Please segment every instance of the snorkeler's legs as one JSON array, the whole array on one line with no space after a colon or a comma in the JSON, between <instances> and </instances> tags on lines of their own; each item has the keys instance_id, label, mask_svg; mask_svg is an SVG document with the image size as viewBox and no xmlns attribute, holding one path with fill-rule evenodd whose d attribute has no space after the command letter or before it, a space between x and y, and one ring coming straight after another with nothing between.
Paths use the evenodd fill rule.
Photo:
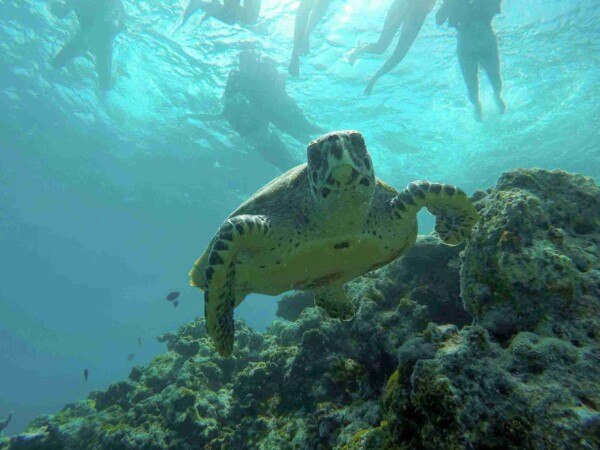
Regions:
<instances>
[{"instance_id":1,"label":"snorkeler's legs","mask_svg":"<svg viewBox=\"0 0 600 450\"><path fill-rule=\"evenodd\" d=\"M243 6L240 15L239 21L246 25L254 25L258 20L260 14L261 4L261 0L244 0Z\"/></svg>"},{"instance_id":2,"label":"snorkeler's legs","mask_svg":"<svg viewBox=\"0 0 600 450\"><path fill-rule=\"evenodd\" d=\"M479 79L478 74L479 64L477 59L461 41L460 36L457 49L457 53L463 78L467 88L469 100L473 104L475 111L475 116L478 121L482 121L482 108L479 97Z\"/></svg>"},{"instance_id":3,"label":"snorkeler's legs","mask_svg":"<svg viewBox=\"0 0 600 450\"><path fill-rule=\"evenodd\" d=\"M480 64L485 71L489 81L493 88L495 101L499 111L502 115L506 109L506 105L502 97L502 90L503 86L500 68L500 62L497 37L492 31L489 37L489 41L486 47L486 51L480 58Z\"/></svg>"},{"instance_id":4,"label":"snorkeler's legs","mask_svg":"<svg viewBox=\"0 0 600 450\"><path fill-rule=\"evenodd\" d=\"M51 63L54 68L62 68L70 61L75 58L84 54L87 49L87 35L80 31L69 41L68 41L53 59Z\"/></svg>"},{"instance_id":5,"label":"snorkeler's legs","mask_svg":"<svg viewBox=\"0 0 600 450\"><path fill-rule=\"evenodd\" d=\"M279 137L274 132L268 132L266 135L264 134L249 139L250 142L265 159L273 165L283 172L285 172L299 163L296 159L294 159L291 152Z\"/></svg>"},{"instance_id":6,"label":"snorkeler's legs","mask_svg":"<svg viewBox=\"0 0 600 450\"><path fill-rule=\"evenodd\" d=\"M294 76L299 76L299 66L300 48L306 32L309 16L314 4L315 0L302 0L297 11L295 20L294 37L293 47L291 59L289 67L289 73Z\"/></svg>"},{"instance_id":7,"label":"snorkeler's legs","mask_svg":"<svg viewBox=\"0 0 600 450\"><path fill-rule=\"evenodd\" d=\"M384 52L389 46L402 23L404 9L402 6L404 0L396 0L389 10L386 16L384 25L378 41L376 43L364 44L355 48L346 54L346 59L352 66L358 58L358 57L364 53L371 53L380 54Z\"/></svg>"},{"instance_id":8,"label":"snorkeler's legs","mask_svg":"<svg viewBox=\"0 0 600 450\"><path fill-rule=\"evenodd\" d=\"M276 100L265 108L270 113L269 118L272 124L280 130L302 143L310 142L315 136L323 133L324 131L314 124L310 123L300 108L291 97L287 95Z\"/></svg>"},{"instance_id":9,"label":"snorkeler's legs","mask_svg":"<svg viewBox=\"0 0 600 450\"><path fill-rule=\"evenodd\" d=\"M418 35L426 17L426 13L425 15L412 16L404 21L399 39L393 54L392 55L372 78L368 84L364 93L367 95L371 95L374 85L379 78L393 69L401 62L409 50Z\"/></svg>"},{"instance_id":10,"label":"snorkeler's legs","mask_svg":"<svg viewBox=\"0 0 600 450\"><path fill-rule=\"evenodd\" d=\"M99 44L95 50L96 66L96 71L98 75L100 88L103 90L109 90L112 86L112 67L113 45L113 39L110 38Z\"/></svg>"},{"instance_id":11,"label":"snorkeler's legs","mask_svg":"<svg viewBox=\"0 0 600 450\"><path fill-rule=\"evenodd\" d=\"M308 54L310 47L310 36L312 32L316 26L321 20L325 14L329 5L330 0L316 0L310 14L310 17L304 34L303 39L300 44L300 50L301 54Z\"/></svg>"}]
</instances>

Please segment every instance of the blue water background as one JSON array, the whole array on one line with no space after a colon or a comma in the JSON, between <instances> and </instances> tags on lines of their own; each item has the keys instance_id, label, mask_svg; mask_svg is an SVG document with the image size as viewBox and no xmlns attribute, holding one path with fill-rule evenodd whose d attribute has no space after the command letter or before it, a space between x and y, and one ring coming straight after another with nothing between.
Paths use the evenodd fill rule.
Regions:
<instances>
[{"instance_id":1,"label":"blue water background","mask_svg":"<svg viewBox=\"0 0 600 450\"><path fill-rule=\"evenodd\" d=\"M117 37L115 48L116 87L108 93L99 92L91 58L80 58L62 70L52 70L48 61L78 26L74 17L59 21L48 12L47 2L31 0L0 0L0 417L14 409L15 417L6 434L18 433L37 414L57 411L62 405L127 376L132 365L145 363L165 348L154 337L202 315L201 293L188 286L187 272L225 216L258 188L279 173L224 123L180 120L187 112L218 112L226 77L241 49L254 48L274 59L285 72L291 49L296 1L263 0L262 20L254 27L225 26L212 19L199 28L200 13L184 29L172 35L184 1L124 1L128 16L128 32ZM384 56L365 57L351 67L342 56L360 41L376 40L390 0L337 0L312 37L311 54L301 60L301 78L287 80L287 89L314 122L326 129L356 128L364 133L379 177L398 188L420 178L457 184L468 192L492 186L501 172L514 167L559 168L600 178L600 2L596 0L503 0L503 13L494 22L500 41L507 113L498 117L487 81L482 75L483 124L474 120L456 60L454 30L436 27L432 13L403 64L379 81L371 98L361 94L368 80L384 61ZM262 330L274 319L275 300L251 295L235 314ZM163 299L170 290L181 290L181 305L176 310ZM303 161L305 144L286 139L299 163ZM431 219L423 215L422 233L431 230ZM83 368L91 370L89 382L82 381Z\"/></svg>"}]
</instances>

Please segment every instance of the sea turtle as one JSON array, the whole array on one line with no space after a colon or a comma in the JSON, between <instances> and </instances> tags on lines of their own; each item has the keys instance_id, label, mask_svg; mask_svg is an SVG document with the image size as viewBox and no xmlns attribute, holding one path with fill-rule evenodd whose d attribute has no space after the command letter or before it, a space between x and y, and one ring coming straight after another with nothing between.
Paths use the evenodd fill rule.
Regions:
<instances>
[{"instance_id":1,"label":"sea turtle","mask_svg":"<svg viewBox=\"0 0 600 450\"><path fill-rule=\"evenodd\" d=\"M249 293L276 295L292 289L311 290L314 294L315 304L323 308L330 317L348 320L354 316L355 307L344 291L345 283L363 274L385 265L402 255L417 239L417 212L424 206L437 217L435 228L443 242L450 245L457 245L465 240L477 220L477 212L465 193L454 186L415 180L399 193L387 184L375 177L372 162L361 133L357 131L334 131L310 142L307 148L308 162L292 169L267 184L234 211L224 222L190 272L191 285L204 289L206 327L219 353L225 357L232 353L234 338L234 310Z\"/></svg>"}]
</instances>

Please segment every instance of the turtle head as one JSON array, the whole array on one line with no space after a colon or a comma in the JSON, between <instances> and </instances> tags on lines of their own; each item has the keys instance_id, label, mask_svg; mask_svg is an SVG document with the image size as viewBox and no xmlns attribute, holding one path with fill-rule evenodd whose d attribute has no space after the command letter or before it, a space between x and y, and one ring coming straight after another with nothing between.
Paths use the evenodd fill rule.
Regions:
<instances>
[{"instance_id":1,"label":"turtle head","mask_svg":"<svg viewBox=\"0 0 600 450\"><path fill-rule=\"evenodd\" d=\"M308 163L307 168L311 192L316 202L330 207L334 205L346 206L350 203L357 202L369 203L375 190L376 182L372 162L362 135L359 131L336 131L324 135L309 144L307 150Z\"/></svg>"}]
</instances>

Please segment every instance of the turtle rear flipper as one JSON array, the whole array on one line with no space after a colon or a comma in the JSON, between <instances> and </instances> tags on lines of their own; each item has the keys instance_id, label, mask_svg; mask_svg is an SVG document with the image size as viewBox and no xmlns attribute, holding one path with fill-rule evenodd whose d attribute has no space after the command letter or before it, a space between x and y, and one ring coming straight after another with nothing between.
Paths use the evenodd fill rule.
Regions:
<instances>
[{"instance_id":1,"label":"turtle rear flipper","mask_svg":"<svg viewBox=\"0 0 600 450\"><path fill-rule=\"evenodd\" d=\"M206 288L206 283L204 277L204 270L202 270L202 265L204 261L205 256L204 253L201 257L196 260L192 268L189 273L190 279L190 285L199 288L203 290Z\"/></svg>"},{"instance_id":2,"label":"turtle rear flipper","mask_svg":"<svg viewBox=\"0 0 600 450\"><path fill-rule=\"evenodd\" d=\"M314 294L314 300L316 305L324 309L331 318L338 318L342 320L349 320L353 318L355 314L355 306L345 292L342 285L336 284L315 289Z\"/></svg>"},{"instance_id":3,"label":"turtle rear flipper","mask_svg":"<svg viewBox=\"0 0 600 450\"><path fill-rule=\"evenodd\" d=\"M236 257L241 250L251 250L261 246L264 238L268 236L270 229L267 221L263 216L241 215L230 218L219 228L210 251L203 280L199 280L194 269L190 273L193 285L204 280L205 290L205 315L207 331L221 356L228 356L232 353L234 340L234 323L233 318L235 306L241 303L240 292L237 292L235 279Z\"/></svg>"},{"instance_id":4,"label":"turtle rear flipper","mask_svg":"<svg viewBox=\"0 0 600 450\"><path fill-rule=\"evenodd\" d=\"M196 260L192 268L189 273L190 281L190 285L205 290L207 286L205 278L206 267L208 266L208 259L210 255L212 249L215 243L219 236L219 229L213 238L212 238L203 254Z\"/></svg>"},{"instance_id":5,"label":"turtle rear flipper","mask_svg":"<svg viewBox=\"0 0 600 450\"><path fill-rule=\"evenodd\" d=\"M428 211L436 216L436 222L435 229L444 243L450 245L457 245L463 242L469 235L478 218L477 211L465 193L460 189L451 185L435 183L420 180L409 184L402 192L392 200L392 210L395 217L400 218L407 213L414 213L423 207L427 207Z\"/></svg>"}]
</instances>

